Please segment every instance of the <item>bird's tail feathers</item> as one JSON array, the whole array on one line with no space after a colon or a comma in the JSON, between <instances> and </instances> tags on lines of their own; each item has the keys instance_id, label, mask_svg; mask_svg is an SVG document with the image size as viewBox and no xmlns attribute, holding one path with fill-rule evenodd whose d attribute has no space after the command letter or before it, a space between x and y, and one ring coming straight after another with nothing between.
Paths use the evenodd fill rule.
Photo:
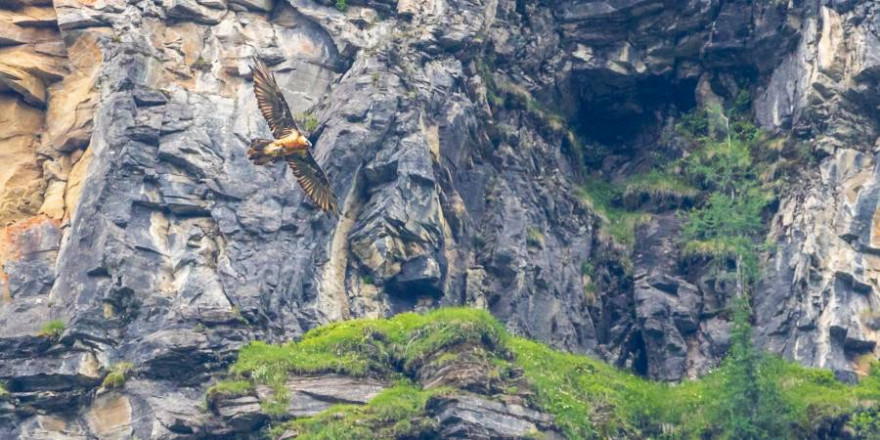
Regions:
<instances>
[{"instance_id":1,"label":"bird's tail feathers","mask_svg":"<svg viewBox=\"0 0 880 440\"><path fill-rule=\"evenodd\" d=\"M265 148L273 142L272 140L262 139L255 139L251 141L249 149L247 151L248 158L256 165L264 165L273 161L276 158L265 153Z\"/></svg>"}]
</instances>

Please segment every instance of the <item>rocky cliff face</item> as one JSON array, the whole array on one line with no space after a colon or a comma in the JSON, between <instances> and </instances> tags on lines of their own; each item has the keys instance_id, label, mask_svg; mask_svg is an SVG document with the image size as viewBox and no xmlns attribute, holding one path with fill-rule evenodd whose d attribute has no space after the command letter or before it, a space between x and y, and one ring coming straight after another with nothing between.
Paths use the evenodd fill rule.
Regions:
<instances>
[{"instance_id":1,"label":"rocky cliff face","mask_svg":"<svg viewBox=\"0 0 880 440\"><path fill-rule=\"evenodd\" d=\"M204 392L212 377L227 368L238 348L251 339L286 341L323 322L462 304L488 309L512 331L669 381L699 375L715 365L727 349L727 303L733 287L718 273L678 262L679 205L654 206L631 246L622 246L601 232L602 217L578 196L577 188L588 172L612 178L634 173L656 152L677 149L668 133L682 113L749 92L753 98L749 111L762 128L806 149L814 160L798 167L798 180L782 189L772 210L762 282L753 297L757 343L768 350L852 378L875 353L880 325L876 225L880 172L875 165L880 117L880 5L863 1L652 0L531 2L506 0L352 1L272 0L56 1L25 0L0 2L0 222L0 378L10 394L0 408L0 438L199 438L205 434ZM257 169L243 155L249 139L268 134L253 98L248 65L254 55L271 65L295 114L317 138L316 150L346 213L337 223L310 206L283 165ZM123 360L135 366L125 390L95 396L104 375ZM54 319L66 324L57 337L40 329Z\"/></svg>"}]
</instances>

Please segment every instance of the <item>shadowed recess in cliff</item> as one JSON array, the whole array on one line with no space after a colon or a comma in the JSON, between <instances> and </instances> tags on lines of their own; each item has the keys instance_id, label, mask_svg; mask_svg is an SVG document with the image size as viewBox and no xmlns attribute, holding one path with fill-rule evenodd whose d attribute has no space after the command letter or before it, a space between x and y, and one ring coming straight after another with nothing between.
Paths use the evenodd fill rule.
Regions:
<instances>
[{"instance_id":1,"label":"shadowed recess in cliff","mask_svg":"<svg viewBox=\"0 0 880 440\"><path fill-rule=\"evenodd\" d=\"M588 142L595 142L605 145L616 154L631 155L640 149L639 138L646 135L655 137L668 114L686 113L696 106L696 79L677 80L669 76L657 76L635 81L630 78L622 78L608 75L604 77L587 74L574 74L572 79L575 108L570 118L572 126ZM596 165L595 158L588 158L588 165Z\"/></svg>"}]
</instances>

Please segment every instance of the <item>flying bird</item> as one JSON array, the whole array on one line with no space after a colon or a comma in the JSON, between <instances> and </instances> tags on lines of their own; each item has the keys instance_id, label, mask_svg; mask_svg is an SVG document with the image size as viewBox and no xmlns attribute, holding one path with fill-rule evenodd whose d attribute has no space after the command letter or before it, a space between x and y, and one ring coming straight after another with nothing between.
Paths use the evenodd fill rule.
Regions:
<instances>
[{"instance_id":1,"label":"flying bird","mask_svg":"<svg viewBox=\"0 0 880 440\"><path fill-rule=\"evenodd\" d=\"M310 152L311 142L297 127L287 104L273 74L261 60L254 58L254 66L252 70L254 83L254 91L259 108L273 134L274 139L253 139L247 152L249 158L255 165L264 165L282 160L287 162L305 193L318 207L337 218L339 214L338 202L327 177Z\"/></svg>"}]
</instances>

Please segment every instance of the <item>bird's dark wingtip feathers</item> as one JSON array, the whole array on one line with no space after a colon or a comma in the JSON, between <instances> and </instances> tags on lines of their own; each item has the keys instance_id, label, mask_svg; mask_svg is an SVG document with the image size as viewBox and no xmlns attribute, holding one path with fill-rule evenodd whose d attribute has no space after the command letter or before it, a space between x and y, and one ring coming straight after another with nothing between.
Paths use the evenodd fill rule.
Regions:
<instances>
[{"instance_id":1,"label":"bird's dark wingtip feathers","mask_svg":"<svg viewBox=\"0 0 880 440\"><path fill-rule=\"evenodd\" d=\"M255 54L252 59L251 71L252 75L258 72L264 76L268 73L268 69L264 62L259 58Z\"/></svg>"}]
</instances>

